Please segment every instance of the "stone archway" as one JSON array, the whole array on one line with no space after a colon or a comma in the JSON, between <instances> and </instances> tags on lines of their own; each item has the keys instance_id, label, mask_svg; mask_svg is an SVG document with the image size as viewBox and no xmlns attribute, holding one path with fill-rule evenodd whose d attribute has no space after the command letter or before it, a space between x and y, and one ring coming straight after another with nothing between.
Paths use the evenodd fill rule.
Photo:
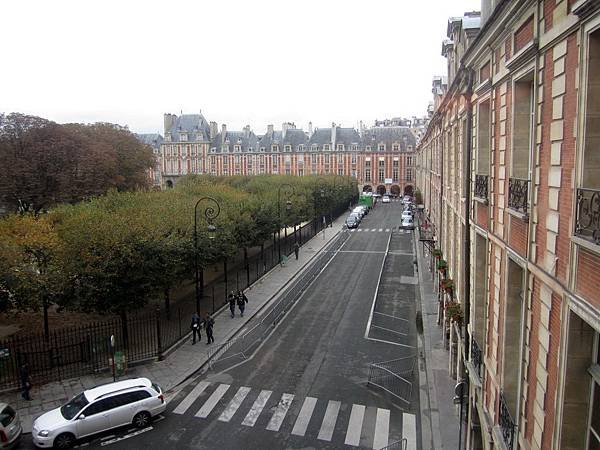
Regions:
<instances>
[{"instance_id":1,"label":"stone archway","mask_svg":"<svg viewBox=\"0 0 600 450\"><path fill-rule=\"evenodd\" d=\"M381 185L377 186L377 193L381 195L385 195L386 193L386 189L385 185Z\"/></svg>"},{"instance_id":2,"label":"stone archway","mask_svg":"<svg viewBox=\"0 0 600 450\"><path fill-rule=\"evenodd\" d=\"M372 192L373 190L372 186L370 185L365 185L364 187L363 185L363 190L361 191L366 192Z\"/></svg>"},{"instance_id":3,"label":"stone archway","mask_svg":"<svg viewBox=\"0 0 600 450\"><path fill-rule=\"evenodd\" d=\"M171 180L167 180L166 183L166 188L169 189L173 188L173 181Z\"/></svg>"},{"instance_id":4,"label":"stone archway","mask_svg":"<svg viewBox=\"0 0 600 450\"><path fill-rule=\"evenodd\" d=\"M412 197L414 193L414 189L412 185L406 185L404 188L404 195L407 195Z\"/></svg>"},{"instance_id":5,"label":"stone archway","mask_svg":"<svg viewBox=\"0 0 600 450\"><path fill-rule=\"evenodd\" d=\"M400 195L401 191L400 187L397 185L392 185L390 189L392 196L397 197Z\"/></svg>"}]
</instances>

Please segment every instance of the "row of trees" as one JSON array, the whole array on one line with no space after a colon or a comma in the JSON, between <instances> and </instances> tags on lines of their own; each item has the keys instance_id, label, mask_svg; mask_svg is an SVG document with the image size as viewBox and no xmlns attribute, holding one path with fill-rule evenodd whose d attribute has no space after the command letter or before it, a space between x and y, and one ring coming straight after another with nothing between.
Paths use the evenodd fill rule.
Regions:
<instances>
[{"instance_id":1,"label":"row of trees","mask_svg":"<svg viewBox=\"0 0 600 450\"><path fill-rule=\"evenodd\" d=\"M238 249L260 245L282 227L301 223L349 203L357 194L354 180L338 176L318 177L267 176L218 178L206 176L187 176L174 189L161 192L110 192L106 195L73 205L66 204L54 208L43 214L13 214L0 221L0 310L35 310L51 304L77 311L124 314L141 308L151 300L168 294L174 286L193 277L195 256L199 257L200 267L206 267L235 254ZM215 198L221 206L220 215L213 221L217 231L211 236L203 213L209 202L201 203L198 208L198 246L194 249L194 204L205 195ZM288 184L294 188L289 194L290 208L285 207L289 189ZM278 208L278 188L282 206Z\"/></svg>"},{"instance_id":2,"label":"row of trees","mask_svg":"<svg viewBox=\"0 0 600 450\"><path fill-rule=\"evenodd\" d=\"M13 113L8 115L0 114L0 206L10 211L25 211L38 213L60 203L73 203L105 193L111 188L121 191L150 187L146 171L155 163L151 147L142 143L125 127L107 123L62 125L37 117Z\"/></svg>"}]
</instances>

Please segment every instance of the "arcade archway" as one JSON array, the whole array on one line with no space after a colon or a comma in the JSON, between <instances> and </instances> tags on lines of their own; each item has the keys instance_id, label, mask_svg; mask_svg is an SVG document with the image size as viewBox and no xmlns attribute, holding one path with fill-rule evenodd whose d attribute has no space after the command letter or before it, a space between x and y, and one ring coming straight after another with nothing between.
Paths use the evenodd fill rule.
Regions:
<instances>
[{"instance_id":1,"label":"arcade archway","mask_svg":"<svg viewBox=\"0 0 600 450\"><path fill-rule=\"evenodd\" d=\"M397 185L392 185L390 189L391 194L395 197L397 197L400 195L401 191L400 187Z\"/></svg>"},{"instance_id":2,"label":"arcade archway","mask_svg":"<svg viewBox=\"0 0 600 450\"><path fill-rule=\"evenodd\" d=\"M412 185L406 185L404 188L404 195L407 195L412 197L414 193L414 189Z\"/></svg>"},{"instance_id":3,"label":"arcade archway","mask_svg":"<svg viewBox=\"0 0 600 450\"><path fill-rule=\"evenodd\" d=\"M386 189L385 185L379 185L377 188L377 193L381 195L385 195L386 191Z\"/></svg>"},{"instance_id":4,"label":"arcade archway","mask_svg":"<svg viewBox=\"0 0 600 450\"><path fill-rule=\"evenodd\" d=\"M366 192L372 192L373 189L371 185L365 185L364 187L363 185L363 190L361 191Z\"/></svg>"}]
</instances>

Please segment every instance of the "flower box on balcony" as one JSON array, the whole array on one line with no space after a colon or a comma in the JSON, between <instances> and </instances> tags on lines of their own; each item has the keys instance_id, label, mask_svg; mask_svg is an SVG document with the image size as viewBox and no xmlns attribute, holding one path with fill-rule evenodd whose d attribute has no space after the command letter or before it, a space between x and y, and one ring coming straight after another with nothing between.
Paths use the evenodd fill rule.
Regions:
<instances>
[{"instance_id":1,"label":"flower box on balcony","mask_svg":"<svg viewBox=\"0 0 600 450\"><path fill-rule=\"evenodd\" d=\"M445 260L441 259L439 259L437 265L437 269L441 272L445 273L446 269L447 269L447 263Z\"/></svg>"},{"instance_id":2,"label":"flower box on balcony","mask_svg":"<svg viewBox=\"0 0 600 450\"><path fill-rule=\"evenodd\" d=\"M435 258L439 260L442 256L442 251L438 249L434 249L432 253Z\"/></svg>"},{"instance_id":3,"label":"flower box on balcony","mask_svg":"<svg viewBox=\"0 0 600 450\"><path fill-rule=\"evenodd\" d=\"M463 317L462 309L459 303L454 301L446 302L446 316L447 320L451 321L456 322L459 327L462 325Z\"/></svg>"},{"instance_id":4,"label":"flower box on balcony","mask_svg":"<svg viewBox=\"0 0 600 450\"><path fill-rule=\"evenodd\" d=\"M455 285L453 280L448 278L441 281L441 286L443 290L444 290L451 295L453 293L454 287Z\"/></svg>"}]
</instances>

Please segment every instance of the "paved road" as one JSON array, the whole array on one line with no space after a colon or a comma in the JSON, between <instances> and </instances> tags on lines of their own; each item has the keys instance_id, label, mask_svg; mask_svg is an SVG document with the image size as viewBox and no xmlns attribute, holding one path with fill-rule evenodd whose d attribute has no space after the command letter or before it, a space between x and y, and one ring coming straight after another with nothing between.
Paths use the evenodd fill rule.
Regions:
<instances>
[{"instance_id":1,"label":"paved road","mask_svg":"<svg viewBox=\"0 0 600 450\"><path fill-rule=\"evenodd\" d=\"M89 442L89 447L123 449L273 449L296 448L381 448L407 436L410 449L421 448L416 440L419 435L417 388L406 404L381 390L366 386L370 363L391 360L415 354L414 304L415 300L412 233L392 232L400 223L400 202L379 206L364 218L358 230L346 230L343 245L336 250L330 262L251 358L230 368L222 364L216 366L220 372L209 372L192 381L172 400L164 417L145 432L129 437L128 430L120 430ZM379 288L379 295L374 306L375 294Z\"/></svg>"}]
</instances>

